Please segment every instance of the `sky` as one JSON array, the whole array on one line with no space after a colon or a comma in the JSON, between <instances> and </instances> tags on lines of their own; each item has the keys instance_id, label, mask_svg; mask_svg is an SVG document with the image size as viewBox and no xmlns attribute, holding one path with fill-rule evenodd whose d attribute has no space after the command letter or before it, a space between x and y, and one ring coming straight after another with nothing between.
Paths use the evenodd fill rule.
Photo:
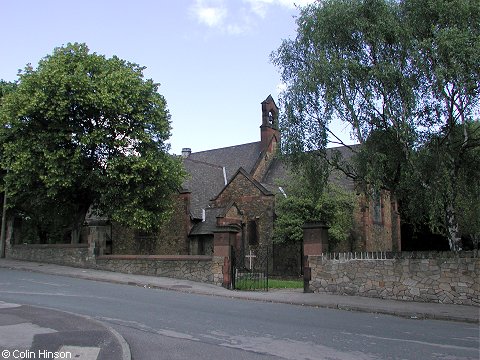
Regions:
<instances>
[{"instance_id":1,"label":"sky","mask_svg":"<svg viewBox=\"0 0 480 360\"><path fill-rule=\"evenodd\" d=\"M261 103L270 93L277 103L282 87L279 70L270 61L270 54L279 47L283 39L294 38L296 34L295 18L299 12L295 5L304 6L314 0L80 0L0 0L0 80L16 81L18 71L30 62L35 68L40 59L52 53L54 48L75 42L86 43L91 51L110 57L114 55L145 67L144 76L160 84L159 91L165 98L171 115L172 135L170 139L171 153L180 154L183 147L189 147L194 152L259 141L261 120Z\"/></svg>"}]
</instances>

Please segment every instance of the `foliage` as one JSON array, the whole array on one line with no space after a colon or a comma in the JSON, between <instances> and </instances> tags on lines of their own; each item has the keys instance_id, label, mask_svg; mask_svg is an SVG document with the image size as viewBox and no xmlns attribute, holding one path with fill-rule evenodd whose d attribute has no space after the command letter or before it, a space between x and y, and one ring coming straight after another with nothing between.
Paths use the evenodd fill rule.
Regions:
<instances>
[{"instance_id":1,"label":"foliage","mask_svg":"<svg viewBox=\"0 0 480 360\"><path fill-rule=\"evenodd\" d=\"M443 196L443 229L449 238L452 250L459 250L457 195L455 189L460 180L458 169L466 165L467 159L474 160L469 154L478 144L479 135L467 146L468 138L467 123L478 117L480 85L480 22L480 2L473 0L405 1L373 0L327 0L302 8L297 23L297 38L285 41L272 56L273 63L279 67L287 89L281 96L285 111L280 122L283 136L282 150L288 154L324 150L329 139L344 144L331 130L332 121L340 121L350 125L352 138L363 145L354 149L358 154L355 162L347 167L343 161L333 161L324 155L323 161L343 171L367 189L385 188L404 205L422 197L428 202L423 204L429 222L439 207L429 202L428 189L423 181L417 181L416 186L408 188L423 168L419 151L426 149L433 138L439 139L435 151L443 154L442 168L449 179L438 187ZM454 129L459 126L463 127L463 142L453 140ZM416 222L416 217L403 218L407 221ZM292 156L301 163L302 157Z\"/></svg>"},{"instance_id":2,"label":"foliage","mask_svg":"<svg viewBox=\"0 0 480 360\"><path fill-rule=\"evenodd\" d=\"M282 78L288 87L282 99L286 109L283 123L287 140L285 146L287 152L302 150L316 150L326 145L330 122L339 119L349 123L354 129L353 136L361 143L367 139L371 131L379 127L391 127L404 143L409 141L410 125L408 117L415 109L415 92L417 77L412 72L407 60L407 49L405 29L398 18L398 9L394 4L380 0L366 1L327 1L303 8L298 22L298 34L296 40L284 40L277 52L271 55L273 62L282 69Z\"/></svg>"},{"instance_id":3,"label":"foliage","mask_svg":"<svg viewBox=\"0 0 480 360\"><path fill-rule=\"evenodd\" d=\"M13 91L15 88L15 83L11 83L1 80L0 81L0 109L2 108L3 98L5 96L9 93ZM0 167L0 175L3 180L4 172L4 169ZM3 153L1 147L0 148L0 159L3 158ZM0 190L1 188L3 193L3 181L0 184ZM3 196L2 198L2 204L3 202Z\"/></svg>"},{"instance_id":4,"label":"foliage","mask_svg":"<svg viewBox=\"0 0 480 360\"><path fill-rule=\"evenodd\" d=\"M4 81L5 80L0 80L0 102L4 96L9 93L15 90L16 86L16 83ZM1 106L1 101L0 104Z\"/></svg>"},{"instance_id":5,"label":"foliage","mask_svg":"<svg viewBox=\"0 0 480 360\"><path fill-rule=\"evenodd\" d=\"M433 232L441 234L447 234L446 209L449 205L453 193L455 201L454 208L458 219L459 233L474 240L480 237L480 184L475 180L480 178L480 150L478 137L480 133L480 122L467 122L465 128L458 126L451 131L452 147L462 154L449 154L441 150L443 138L439 136L432 137L429 142L415 153L416 171L411 173L406 176L399 193L403 192L407 193L413 188L420 188L424 191L417 192L415 199L407 194L400 194L403 200L402 213L409 218L416 218L418 224L427 223ZM452 156L458 159L454 177L450 175L449 163ZM464 151L461 146L467 146L473 149L469 151ZM468 134L467 141L464 145L464 131Z\"/></svg>"},{"instance_id":6,"label":"foliage","mask_svg":"<svg viewBox=\"0 0 480 360\"><path fill-rule=\"evenodd\" d=\"M158 92L158 84L143 78L143 68L115 57L109 58L90 52L85 44L68 44L42 59L35 70L30 64L20 74L16 90L4 97L0 115L3 158L2 167L9 169L6 179L8 193L13 205L23 214L37 220L39 224L48 224L49 220L61 216L74 232L79 229L90 207L126 225L150 231L160 225L169 212L171 195L181 184L183 174L179 160L167 155L168 146L166 142L170 135L170 119L165 100Z\"/></svg>"},{"instance_id":7,"label":"foliage","mask_svg":"<svg viewBox=\"0 0 480 360\"><path fill-rule=\"evenodd\" d=\"M353 215L357 201L354 194L345 190L334 184L329 184L325 187L320 196L316 196L305 177L297 177L293 178L289 185L285 187L285 197L283 194L277 195L277 202L276 211L277 217L274 230L274 240L277 242L301 242L303 238L303 232L302 227L305 222L322 220L329 228L329 244L333 248L339 244L343 244L348 243L351 239L351 234L353 227Z\"/></svg>"},{"instance_id":8,"label":"foliage","mask_svg":"<svg viewBox=\"0 0 480 360\"><path fill-rule=\"evenodd\" d=\"M422 118L426 127L418 131L423 149L432 152L438 161L439 177L444 180L434 189L441 201L433 202L427 209L433 219L439 208L443 210L442 216L444 233L448 238L452 250L461 251L459 207L462 184L466 179L462 176L462 170L480 165L477 158L471 154L477 151L480 144L480 135L478 131L473 131L470 125L474 120L478 121L480 92L480 60L478 56L480 49L480 4L476 1L438 1L425 3L414 0L404 2L405 16L409 25L413 30L412 61L415 65L420 81L419 92L422 108ZM424 187L423 191L430 194L432 188ZM474 213L462 215L469 217L474 216ZM463 185L470 186L468 179Z\"/></svg>"}]
</instances>

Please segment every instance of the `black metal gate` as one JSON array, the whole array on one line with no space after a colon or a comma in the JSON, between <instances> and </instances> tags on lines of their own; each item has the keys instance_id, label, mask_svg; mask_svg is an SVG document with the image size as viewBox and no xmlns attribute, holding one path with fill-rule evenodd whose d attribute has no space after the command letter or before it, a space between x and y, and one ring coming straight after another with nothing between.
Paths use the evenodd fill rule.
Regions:
<instances>
[{"instance_id":1,"label":"black metal gate","mask_svg":"<svg viewBox=\"0 0 480 360\"><path fill-rule=\"evenodd\" d=\"M256 246L244 251L236 251L232 248L232 289L245 290L259 290L268 291L269 262L270 258L269 246Z\"/></svg>"}]
</instances>

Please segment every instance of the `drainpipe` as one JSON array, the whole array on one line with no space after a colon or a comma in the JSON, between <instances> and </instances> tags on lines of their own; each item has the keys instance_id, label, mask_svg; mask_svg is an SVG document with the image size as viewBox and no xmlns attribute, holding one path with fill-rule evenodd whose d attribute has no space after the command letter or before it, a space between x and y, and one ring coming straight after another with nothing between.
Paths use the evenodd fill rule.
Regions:
<instances>
[{"instance_id":1,"label":"drainpipe","mask_svg":"<svg viewBox=\"0 0 480 360\"><path fill-rule=\"evenodd\" d=\"M227 181L226 169L227 168L223 167L223 171L224 181L225 186L226 186L228 182Z\"/></svg>"}]
</instances>

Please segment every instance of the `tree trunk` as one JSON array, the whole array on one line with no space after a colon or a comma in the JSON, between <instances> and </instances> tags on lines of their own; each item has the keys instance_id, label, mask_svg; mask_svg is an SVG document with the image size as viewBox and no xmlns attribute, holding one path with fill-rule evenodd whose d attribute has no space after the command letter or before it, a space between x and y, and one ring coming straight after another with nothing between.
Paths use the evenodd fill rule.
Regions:
<instances>
[{"instance_id":1,"label":"tree trunk","mask_svg":"<svg viewBox=\"0 0 480 360\"><path fill-rule=\"evenodd\" d=\"M80 237L83 224L89 208L91 206L80 206L79 210L78 211L75 215L74 222L72 227L71 236L71 243L74 244L78 244L80 241Z\"/></svg>"},{"instance_id":2,"label":"tree trunk","mask_svg":"<svg viewBox=\"0 0 480 360\"><path fill-rule=\"evenodd\" d=\"M451 98L446 102L449 104L448 131L446 147L447 153L447 162L449 178L449 188L447 185L447 200L445 212L447 236L450 248L451 251L458 252L462 250L462 246L461 239L459 235L459 227L457 219L455 205L456 207L457 195L458 177L461 159L461 154L465 148L468 138L468 134L464 131L464 141L456 153L454 146L454 132L456 124L453 112L455 100L455 94L453 94Z\"/></svg>"},{"instance_id":3,"label":"tree trunk","mask_svg":"<svg viewBox=\"0 0 480 360\"><path fill-rule=\"evenodd\" d=\"M462 244L461 239L459 236L459 229L458 222L456 216L455 210L452 204L449 204L446 210L446 215L447 237L449 242L450 250L456 252L462 251Z\"/></svg>"},{"instance_id":4,"label":"tree trunk","mask_svg":"<svg viewBox=\"0 0 480 360\"><path fill-rule=\"evenodd\" d=\"M445 222L448 240L451 251L458 252L462 250L461 238L459 235L459 226L455 206L457 198L458 170L458 164L452 156L448 153L450 167L449 172L449 177L450 187L447 186L448 191L446 195Z\"/></svg>"}]
</instances>

